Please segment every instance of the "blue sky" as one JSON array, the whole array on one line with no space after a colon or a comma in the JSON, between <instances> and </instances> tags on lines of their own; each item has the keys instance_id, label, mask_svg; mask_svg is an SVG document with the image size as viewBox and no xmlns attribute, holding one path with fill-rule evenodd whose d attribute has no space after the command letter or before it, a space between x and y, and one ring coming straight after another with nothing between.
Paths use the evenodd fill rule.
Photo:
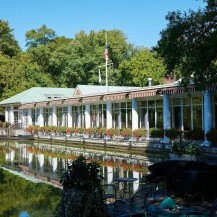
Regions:
<instances>
[{"instance_id":1,"label":"blue sky","mask_svg":"<svg viewBox=\"0 0 217 217\"><path fill-rule=\"evenodd\" d=\"M122 30L126 36L129 42L137 46L141 46L150 47L155 46L160 38L159 32L166 27L165 15L170 11L176 10L187 11L190 9L194 10L204 6L203 0L121 0L0 0L0 19L6 20L9 22L9 26L14 29L14 34L20 45L23 49L25 46L25 33L29 30L38 28L44 24L55 31L58 36L62 36L63 35L70 38L74 38L75 34L83 30L88 33L91 29L96 31L104 29L108 30L115 29Z\"/></svg>"}]
</instances>

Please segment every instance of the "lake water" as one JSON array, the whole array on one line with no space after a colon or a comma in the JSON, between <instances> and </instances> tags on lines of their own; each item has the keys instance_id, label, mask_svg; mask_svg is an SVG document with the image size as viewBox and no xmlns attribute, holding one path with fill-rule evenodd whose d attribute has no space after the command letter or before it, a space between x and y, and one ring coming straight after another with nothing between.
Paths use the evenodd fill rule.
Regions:
<instances>
[{"instance_id":1,"label":"lake water","mask_svg":"<svg viewBox=\"0 0 217 217\"><path fill-rule=\"evenodd\" d=\"M24 217L31 216L31 217L43 215L43 217L53 216L53 212L60 198L60 194L61 190L50 185L40 183L39 179L42 179L46 182L51 182L56 185L59 184L60 173L65 170L67 161L75 160L79 155L85 157L86 161L97 161L100 165L100 173L104 178L102 182L105 183L112 183L115 178L122 177L136 178L138 180L128 184L132 194L145 182L145 175L147 172L147 166L155 162L165 160L161 157L151 156L128 153L124 153L115 151L111 151L104 148L99 150L93 149L87 149L83 146L72 147L72 146L48 144L18 141L16 142L0 142L0 163L4 170L2 171L0 180L1 184L0 216L13 216ZM16 176L6 170L17 171ZM117 186L119 191L122 188L121 183Z\"/></svg>"}]
</instances>

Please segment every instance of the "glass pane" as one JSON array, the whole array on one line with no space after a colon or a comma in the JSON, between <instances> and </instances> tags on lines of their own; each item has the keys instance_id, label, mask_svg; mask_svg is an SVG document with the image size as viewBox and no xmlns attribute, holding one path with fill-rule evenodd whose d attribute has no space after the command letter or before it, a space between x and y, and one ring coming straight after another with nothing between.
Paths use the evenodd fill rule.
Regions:
<instances>
[{"instance_id":1,"label":"glass pane","mask_svg":"<svg viewBox=\"0 0 217 217\"><path fill-rule=\"evenodd\" d=\"M157 114L157 126L155 127L162 129L163 129L163 108L159 108L159 106L156 110Z\"/></svg>"},{"instance_id":2,"label":"glass pane","mask_svg":"<svg viewBox=\"0 0 217 217\"><path fill-rule=\"evenodd\" d=\"M202 104L202 97L200 96L195 96L197 97L192 97L192 104Z\"/></svg>"},{"instance_id":3,"label":"glass pane","mask_svg":"<svg viewBox=\"0 0 217 217\"><path fill-rule=\"evenodd\" d=\"M126 103L121 103L121 108L124 109L126 108Z\"/></svg>"},{"instance_id":4,"label":"glass pane","mask_svg":"<svg viewBox=\"0 0 217 217\"><path fill-rule=\"evenodd\" d=\"M177 98L173 99L173 104L176 105L181 105L181 98Z\"/></svg>"},{"instance_id":5,"label":"glass pane","mask_svg":"<svg viewBox=\"0 0 217 217\"><path fill-rule=\"evenodd\" d=\"M122 122L121 126L122 128L126 128L126 109L122 109L121 112L121 124Z\"/></svg>"},{"instance_id":6,"label":"glass pane","mask_svg":"<svg viewBox=\"0 0 217 217\"><path fill-rule=\"evenodd\" d=\"M202 129L202 106L194 106L193 109L193 128L195 128L193 129L198 128Z\"/></svg>"},{"instance_id":7,"label":"glass pane","mask_svg":"<svg viewBox=\"0 0 217 217\"><path fill-rule=\"evenodd\" d=\"M183 120L184 130L191 130L191 117L190 106L184 106L183 109Z\"/></svg>"},{"instance_id":8,"label":"glass pane","mask_svg":"<svg viewBox=\"0 0 217 217\"><path fill-rule=\"evenodd\" d=\"M181 113L181 106L178 106L174 107L174 125L176 129L181 129L182 128Z\"/></svg>"},{"instance_id":9,"label":"glass pane","mask_svg":"<svg viewBox=\"0 0 217 217\"><path fill-rule=\"evenodd\" d=\"M163 106L163 100L156 100L156 106Z\"/></svg>"},{"instance_id":10,"label":"glass pane","mask_svg":"<svg viewBox=\"0 0 217 217\"><path fill-rule=\"evenodd\" d=\"M148 101L148 107L154 107L155 105L155 101L153 99L152 101Z\"/></svg>"},{"instance_id":11,"label":"glass pane","mask_svg":"<svg viewBox=\"0 0 217 217\"><path fill-rule=\"evenodd\" d=\"M147 101L141 101L141 107L147 107Z\"/></svg>"},{"instance_id":12,"label":"glass pane","mask_svg":"<svg viewBox=\"0 0 217 217\"><path fill-rule=\"evenodd\" d=\"M183 105L190 105L191 102L191 98L189 97L185 97L187 98L183 98Z\"/></svg>"},{"instance_id":13,"label":"glass pane","mask_svg":"<svg viewBox=\"0 0 217 217\"><path fill-rule=\"evenodd\" d=\"M155 128L155 109L153 108L150 109L150 107L148 111L149 124L149 128Z\"/></svg>"}]
</instances>

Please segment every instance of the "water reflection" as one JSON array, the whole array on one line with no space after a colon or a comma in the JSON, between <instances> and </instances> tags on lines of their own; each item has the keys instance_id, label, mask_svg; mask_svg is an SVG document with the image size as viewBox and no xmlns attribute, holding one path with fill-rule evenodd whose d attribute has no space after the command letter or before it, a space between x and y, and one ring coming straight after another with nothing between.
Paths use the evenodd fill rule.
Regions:
<instances>
[{"instance_id":1,"label":"water reflection","mask_svg":"<svg viewBox=\"0 0 217 217\"><path fill-rule=\"evenodd\" d=\"M75 159L81 155L88 161L96 161L101 165L100 171L100 175L104 176L103 182L109 184L113 182L114 178L121 177L128 177L137 178L137 182L131 183L133 191L136 191L140 185L144 183L144 176L147 171L147 166L157 161L162 161L162 159L158 157L147 158L147 156L143 155L133 155L129 153L122 153L112 152L106 149L102 150L87 150L83 147L73 147L69 146L38 143L32 143L12 142L8 143L5 142L0 144L4 154L4 161L3 166L8 167L13 170L19 170L25 173L25 174L51 182L58 185L61 171L63 171L66 167L66 162Z\"/></svg>"},{"instance_id":2,"label":"water reflection","mask_svg":"<svg viewBox=\"0 0 217 217\"><path fill-rule=\"evenodd\" d=\"M37 184L27 181L24 179L19 177L12 174L7 171L0 169L0 191L1 195L0 206L0 216L21 217L37 217L41 215L44 217L50 217L54 216L55 210L58 203L60 199L61 194L61 190L59 188L55 188L50 185L41 184Z\"/></svg>"}]
</instances>

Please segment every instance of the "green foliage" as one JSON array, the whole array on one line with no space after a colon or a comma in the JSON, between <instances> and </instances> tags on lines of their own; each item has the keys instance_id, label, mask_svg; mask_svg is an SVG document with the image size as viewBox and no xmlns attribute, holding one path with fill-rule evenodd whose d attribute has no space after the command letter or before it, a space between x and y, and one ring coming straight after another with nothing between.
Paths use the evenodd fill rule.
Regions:
<instances>
[{"instance_id":1,"label":"green foliage","mask_svg":"<svg viewBox=\"0 0 217 217\"><path fill-rule=\"evenodd\" d=\"M172 140L176 139L180 133L180 132L176 130L178 129L168 129L166 130L165 131L165 136Z\"/></svg>"},{"instance_id":2,"label":"green foliage","mask_svg":"<svg viewBox=\"0 0 217 217\"><path fill-rule=\"evenodd\" d=\"M54 216L56 207L60 200L61 196L61 190L57 188L53 188L51 185L41 184L36 184L14 175L8 172L1 169L0 172L0 192L1 196L0 207L0 216L6 216L15 217L19 216L20 212L24 210L28 212L30 216L40 216L43 214L44 217L49 217Z\"/></svg>"},{"instance_id":3,"label":"green foliage","mask_svg":"<svg viewBox=\"0 0 217 217\"><path fill-rule=\"evenodd\" d=\"M202 129L196 128L198 129L194 129L184 133L184 135L185 139L190 140L204 140L204 131Z\"/></svg>"},{"instance_id":4,"label":"green foliage","mask_svg":"<svg viewBox=\"0 0 217 217\"><path fill-rule=\"evenodd\" d=\"M217 36L217 21L216 17L217 5L215 0L208 0L205 9L196 11L189 10L188 12L182 13L178 11L169 12L166 18L168 22L167 28L161 31L161 37L156 48L155 49L165 61L167 68L167 74L174 75L178 77L182 76L182 81L185 85L192 81L192 74L196 85L202 88L208 83L212 83L216 82L217 60L217 50L216 46Z\"/></svg>"},{"instance_id":5,"label":"green foliage","mask_svg":"<svg viewBox=\"0 0 217 217\"><path fill-rule=\"evenodd\" d=\"M180 143L176 142L174 144L173 142L172 150L171 148L172 153L176 154L178 156L183 156L185 154L193 155L197 155L200 154L201 151L199 147L199 144L193 143L183 146L180 145Z\"/></svg>"},{"instance_id":6,"label":"green foliage","mask_svg":"<svg viewBox=\"0 0 217 217\"><path fill-rule=\"evenodd\" d=\"M124 137L131 137L132 135L132 129L128 128L121 128L120 131L120 135Z\"/></svg>"},{"instance_id":7,"label":"green foliage","mask_svg":"<svg viewBox=\"0 0 217 217\"><path fill-rule=\"evenodd\" d=\"M18 43L15 39L13 33L13 29L10 29L8 22L3 20L0 20L0 54L2 54L11 57L16 56L20 51L20 47L19 49Z\"/></svg>"},{"instance_id":8,"label":"green foliage","mask_svg":"<svg viewBox=\"0 0 217 217\"><path fill-rule=\"evenodd\" d=\"M160 129L150 128L149 133L151 137L156 138L163 138L164 137L164 133L163 129Z\"/></svg>"},{"instance_id":9,"label":"green foliage","mask_svg":"<svg viewBox=\"0 0 217 217\"><path fill-rule=\"evenodd\" d=\"M118 130L114 128L109 128L108 130L107 128L105 134L108 136L113 137L113 136L118 134Z\"/></svg>"},{"instance_id":10,"label":"green foliage","mask_svg":"<svg viewBox=\"0 0 217 217\"><path fill-rule=\"evenodd\" d=\"M42 25L41 27L35 30L30 30L26 32L26 42L27 40L26 46L29 48L36 47L40 45L44 45L48 44L51 40L53 40L55 36L55 32L51 29L47 28L47 26L46 25Z\"/></svg>"},{"instance_id":11,"label":"green foliage","mask_svg":"<svg viewBox=\"0 0 217 217\"><path fill-rule=\"evenodd\" d=\"M146 130L143 128L138 128L140 129L135 129L132 133L133 137L138 138L136 139L146 136Z\"/></svg>"},{"instance_id":12,"label":"green foliage","mask_svg":"<svg viewBox=\"0 0 217 217\"><path fill-rule=\"evenodd\" d=\"M147 86L148 84L148 79L150 76L153 80L153 84L157 84L162 83L162 81L164 74L165 68L161 59L155 53L143 48L138 50L131 56L129 60L127 60L123 61L120 65L120 73L118 74L119 78L119 83L123 85L143 86Z\"/></svg>"},{"instance_id":13,"label":"green foliage","mask_svg":"<svg viewBox=\"0 0 217 217\"><path fill-rule=\"evenodd\" d=\"M62 199L59 205L58 211L56 217L68 217L75 216L86 217L90 217L95 216L102 217L106 216L105 211L105 207L102 195L102 189L100 184L101 180L99 174L99 166L96 162L87 163L83 157L80 157L67 165L67 170L63 173L61 177L61 181L63 188L63 194Z\"/></svg>"}]
</instances>

